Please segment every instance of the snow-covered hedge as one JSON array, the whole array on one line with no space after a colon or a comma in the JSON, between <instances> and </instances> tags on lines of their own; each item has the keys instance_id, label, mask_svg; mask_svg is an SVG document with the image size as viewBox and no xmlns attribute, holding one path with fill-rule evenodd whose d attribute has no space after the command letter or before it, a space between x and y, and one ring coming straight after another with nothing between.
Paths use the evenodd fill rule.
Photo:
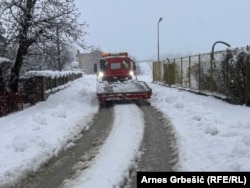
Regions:
<instances>
[{"instance_id":1,"label":"snow-covered hedge","mask_svg":"<svg viewBox=\"0 0 250 188\"><path fill-rule=\"evenodd\" d=\"M83 76L83 72L81 71L55 71L48 70L44 71L30 71L25 74L23 81L23 88L25 96L25 101L32 103L43 100L46 100L49 95L67 87L68 82L72 81Z\"/></svg>"},{"instance_id":2,"label":"snow-covered hedge","mask_svg":"<svg viewBox=\"0 0 250 188\"><path fill-rule=\"evenodd\" d=\"M224 83L225 90L227 91L227 95L232 99L234 103L242 104L246 103L250 104L250 53L249 49L243 48L237 48L233 49L228 49L223 55L221 63L221 67L220 71L221 77L220 82Z\"/></svg>"},{"instance_id":3,"label":"snow-covered hedge","mask_svg":"<svg viewBox=\"0 0 250 188\"><path fill-rule=\"evenodd\" d=\"M68 76L81 74L84 72L80 71L58 71L46 70L44 71L29 71L25 73L25 76L29 78L32 77L44 77L51 78L51 79L63 77Z\"/></svg>"}]
</instances>

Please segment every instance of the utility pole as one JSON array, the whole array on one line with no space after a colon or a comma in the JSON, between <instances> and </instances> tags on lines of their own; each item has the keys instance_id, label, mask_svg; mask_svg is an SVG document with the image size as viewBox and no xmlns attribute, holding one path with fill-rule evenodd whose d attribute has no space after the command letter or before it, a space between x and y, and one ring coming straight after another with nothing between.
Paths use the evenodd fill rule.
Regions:
<instances>
[{"instance_id":1,"label":"utility pole","mask_svg":"<svg viewBox=\"0 0 250 188\"><path fill-rule=\"evenodd\" d=\"M158 21L157 28L157 36L158 40L157 44L158 54L158 63L159 61L159 45L160 47L159 42L159 25L163 18L161 16Z\"/></svg>"}]
</instances>

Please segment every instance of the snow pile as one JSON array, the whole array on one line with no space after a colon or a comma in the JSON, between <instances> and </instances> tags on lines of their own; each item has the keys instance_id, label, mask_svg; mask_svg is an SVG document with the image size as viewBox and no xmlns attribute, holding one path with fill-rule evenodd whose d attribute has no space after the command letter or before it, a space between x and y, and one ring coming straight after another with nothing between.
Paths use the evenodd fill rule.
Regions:
<instances>
[{"instance_id":1,"label":"snow pile","mask_svg":"<svg viewBox=\"0 0 250 188\"><path fill-rule=\"evenodd\" d=\"M178 139L179 149L179 162L176 168L179 171L250 171L250 166L250 108L245 106L235 105L230 104L212 97L208 97L194 94L186 91L181 91L174 88L170 88L154 84L148 84L153 90L153 95L150 103L160 110L171 120ZM153 77L144 75L139 78L148 81ZM140 68L150 70L150 67L145 64Z\"/></svg>"},{"instance_id":2,"label":"snow pile","mask_svg":"<svg viewBox=\"0 0 250 188\"><path fill-rule=\"evenodd\" d=\"M202 96L176 90L177 89L168 88L161 86L152 86L154 89L154 96L152 99L152 104L165 113L171 120L177 135L179 146L179 154L180 160L177 169L187 171L250 171L250 146L249 142L250 134L250 108L242 106L235 106L211 97Z\"/></svg>"},{"instance_id":3,"label":"snow pile","mask_svg":"<svg viewBox=\"0 0 250 188\"><path fill-rule=\"evenodd\" d=\"M102 82L99 82L97 85L97 93L100 94L114 94L131 93L141 93L148 92L149 90L145 84L145 82L141 82L127 81L122 82L118 81L119 82L110 83L106 81Z\"/></svg>"},{"instance_id":4,"label":"snow pile","mask_svg":"<svg viewBox=\"0 0 250 188\"><path fill-rule=\"evenodd\" d=\"M45 162L50 158L58 155L59 152L65 147L72 144L72 143L82 130L91 120L94 113L98 112L98 104L95 98L95 87L96 81L94 76L86 76L70 83L70 87L55 94L50 96L47 101L41 102L20 112L4 117L0 118L0 162L0 187L5 187L13 185L21 178L25 176L29 173L35 171Z\"/></svg>"}]
</instances>

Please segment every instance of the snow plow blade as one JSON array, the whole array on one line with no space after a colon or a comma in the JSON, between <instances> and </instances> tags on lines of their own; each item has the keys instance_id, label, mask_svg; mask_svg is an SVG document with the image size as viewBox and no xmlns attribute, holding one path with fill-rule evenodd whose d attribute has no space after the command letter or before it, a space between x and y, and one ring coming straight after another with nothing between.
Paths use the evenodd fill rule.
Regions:
<instances>
[{"instance_id":1,"label":"snow plow blade","mask_svg":"<svg viewBox=\"0 0 250 188\"><path fill-rule=\"evenodd\" d=\"M108 82L104 81L106 82L101 82L97 83L97 98L100 102L111 101L120 101L135 100L146 99L150 99L152 95L152 90L145 82L141 81L134 81L114 82Z\"/></svg>"}]
</instances>

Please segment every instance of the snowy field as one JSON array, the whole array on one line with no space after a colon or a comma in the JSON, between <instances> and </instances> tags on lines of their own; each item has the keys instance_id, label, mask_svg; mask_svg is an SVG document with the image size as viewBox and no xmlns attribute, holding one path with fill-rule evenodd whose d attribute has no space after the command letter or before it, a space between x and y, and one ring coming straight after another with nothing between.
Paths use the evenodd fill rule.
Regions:
<instances>
[{"instance_id":1,"label":"snowy field","mask_svg":"<svg viewBox=\"0 0 250 188\"><path fill-rule=\"evenodd\" d=\"M142 66L144 75L137 78L140 80L144 80L148 82L153 91L153 95L150 103L162 111L172 122L178 143L179 156L179 160L175 170L182 171L250 171L250 108L243 106L235 106L211 97L206 97L175 89L157 85L150 83L152 80L150 64L142 62ZM57 156L60 151L73 145L73 141L78 137L82 129L87 129L93 116L98 110L98 103L95 98L96 84L96 79L94 75L85 75L84 77L69 84L69 87L49 97L47 101L41 102L22 111L0 118L0 187L6 187L29 173L37 170L45 161L54 156ZM116 116L114 127L111 133L96 159L93 163L82 175L92 178L86 179L80 174L74 183L69 180L68 184L78 187L83 184L100 183L108 188L118 184L126 174L127 166L132 164L142 138L143 128L143 115L138 107L131 105L129 109L125 105L123 110L118 104L115 108L115 112L132 110L129 114L133 121L128 121L129 117L121 116ZM107 176L103 176L102 180L97 174L105 174L108 170L105 161L108 157L111 162L117 161L123 168L119 170L113 168ZM136 122L139 128L135 130L131 122ZM128 157L120 160L125 151ZM119 150L115 150L116 154L113 153L116 147L123 147ZM121 139L130 135L132 139ZM106 182L109 177L113 177L112 181ZM131 148L131 143L136 144ZM134 131L134 135L130 133ZM98 176L98 180L94 178Z\"/></svg>"}]
</instances>

